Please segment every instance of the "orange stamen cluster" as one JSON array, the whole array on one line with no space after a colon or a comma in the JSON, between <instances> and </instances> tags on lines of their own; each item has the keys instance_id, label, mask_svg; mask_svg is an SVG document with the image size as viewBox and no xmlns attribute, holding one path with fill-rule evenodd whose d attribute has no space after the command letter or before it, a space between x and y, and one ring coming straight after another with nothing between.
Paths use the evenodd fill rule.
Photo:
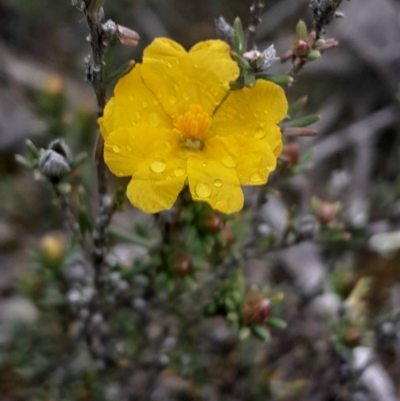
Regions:
<instances>
[{"instance_id":1,"label":"orange stamen cluster","mask_svg":"<svg viewBox=\"0 0 400 401\"><path fill-rule=\"evenodd\" d=\"M203 108L199 105L192 104L189 108L189 111L184 114L180 116L176 119L175 126L183 136L194 139L204 139L210 127L211 123L211 119L208 114L204 112Z\"/></svg>"}]
</instances>

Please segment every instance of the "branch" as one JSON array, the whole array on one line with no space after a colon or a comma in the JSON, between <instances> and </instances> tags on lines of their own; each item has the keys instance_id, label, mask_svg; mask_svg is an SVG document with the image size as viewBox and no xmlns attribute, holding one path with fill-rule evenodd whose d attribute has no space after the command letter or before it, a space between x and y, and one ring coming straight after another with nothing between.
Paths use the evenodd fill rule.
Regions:
<instances>
[{"instance_id":1,"label":"branch","mask_svg":"<svg viewBox=\"0 0 400 401\"><path fill-rule=\"evenodd\" d=\"M247 48L248 50L252 50L255 46L255 42L256 32L258 26L261 20L260 16L265 5L263 0L253 0L253 2L250 8L250 20L248 28L248 37Z\"/></svg>"}]
</instances>

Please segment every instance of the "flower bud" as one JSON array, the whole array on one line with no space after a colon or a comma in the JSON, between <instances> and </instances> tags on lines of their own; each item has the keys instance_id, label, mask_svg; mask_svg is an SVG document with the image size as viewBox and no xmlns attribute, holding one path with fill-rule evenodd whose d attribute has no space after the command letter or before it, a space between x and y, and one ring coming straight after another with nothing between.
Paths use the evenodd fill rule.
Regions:
<instances>
[{"instance_id":1,"label":"flower bud","mask_svg":"<svg viewBox=\"0 0 400 401\"><path fill-rule=\"evenodd\" d=\"M140 38L139 34L135 31L129 28L120 25L116 25L116 35L120 43L125 46L132 47L137 46L140 39Z\"/></svg>"},{"instance_id":2,"label":"flower bud","mask_svg":"<svg viewBox=\"0 0 400 401\"><path fill-rule=\"evenodd\" d=\"M281 155L288 164L292 167L297 166L299 162L299 145L296 143L291 142L285 145L282 151Z\"/></svg>"},{"instance_id":3,"label":"flower bud","mask_svg":"<svg viewBox=\"0 0 400 401\"><path fill-rule=\"evenodd\" d=\"M293 52L295 56L300 57L304 57L308 55L311 51L311 47L307 40L302 38L298 38L294 40L293 48Z\"/></svg>"},{"instance_id":4,"label":"flower bud","mask_svg":"<svg viewBox=\"0 0 400 401\"><path fill-rule=\"evenodd\" d=\"M39 250L43 257L49 262L53 264L60 263L64 256L64 242L62 238L50 235L46 235L40 240L39 245Z\"/></svg>"},{"instance_id":5,"label":"flower bud","mask_svg":"<svg viewBox=\"0 0 400 401\"><path fill-rule=\"evenodd\" d=\"M40 173L47 177L52 181L56 182L62 178L70 172L71 154L70 150L68 146L63 139L58 139L49 143L49 148L41 153L38 166Z\"/></svg>"},{"instance_id":6,"label":"flower bud","mask_svg":"<svg viewBox=\"0 0 400 401\"><path fill-rule=\"evenodd\" d=\"M271 305L269 300L259 293L253 292L248 293L244 302L241 309L241 316L245 324L261 324L265 322L269 318L271 314Z\"/></svg>"},{"instance_id":7,"label":"flower bud","mask_svg":"<svg viewBox=\"0 0 400 401\"><path fill-rule=\"evenodd\" d=\"M316 210L316 216L318 220L321 224L328 224L334 220L338 211L338 204L334 204L326 202L320 202Z\"/></svg>"},{"instance_id":8,"label":"flower bud","mask_svg":"<svg viewBox=\"0 0 400 401\"><path fill-rule=\"evenodd\" d=\"M222 228L223 228L225 224L225 220L223 218L221 214L215 211L211 211L205 215L202 220L201 223L202 228L208 233L213 234L220 232Z\"/></svg>"},{"instance_id":9,"label":"flower bud","mask_svg":"<svg viewBox=\"0 0 400 401\"><path fill-rule=\"evenodd\" d=\"M173 274L178 277L185 277L191 272L192 268L191 258L188 252L179 252L173 256L171 263L171 269Z\"/></svg>"}]
</instances>

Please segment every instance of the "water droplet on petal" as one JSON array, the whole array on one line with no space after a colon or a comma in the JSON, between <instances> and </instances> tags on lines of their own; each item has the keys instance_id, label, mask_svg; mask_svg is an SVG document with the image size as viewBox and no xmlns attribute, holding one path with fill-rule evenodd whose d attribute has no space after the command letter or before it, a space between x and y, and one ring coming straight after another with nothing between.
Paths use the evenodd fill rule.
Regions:
<instances>
[{"instance_id":1,"label":"water droplet on petal","mask_svg":"<svg viewBox=\"0 0 400 401\"><path fill-rule=\"evenodd\" d=\"M261 139L265 136L265 131L261 128L257 128L256 132L254 136L256 137L254 138Z\"/></svg>"},{"instance_id":2,"label":"water droplet on petal","mask_svg":"<svg viewBox=\"0 0 400 401\"><path fill-rule=\"evenodd\" d=\"M174 175L177 177L183 176L185 174L185 170L181 168L176 168L174 171Z\"/></svg>"},{"instance_id":3,"label":"water droplet on petal","mask_svg":"<svg viewBox=\"0 0 400 401\"><path fill-rule=\"evenodd\" d=\"M205 183L200 183L196 185L195 191L197 195L201 198L208 198L211 194L212 191L210 185Z\"/></svg>"},{"instance_id":4,"label":"water droplet on petal","mask_svg":"<svg viewBox=\"0 0 400 401\"><path fill-rule=\"evenodd\" d=\"M189 100L190 98L189 94L186 92L184 92L182 96L183 96L184 100Z\"/></svg>"},{"instance_id":5,"label":"water droplet on petal","mask_svg":"<svg viewBox=\"0 0 400 401\"><path fill-rule=\"evenodd\" d=\"M159 92L158 91L157 96L160 100L161 99L163 95L161 94L163 93Z\"/></svg>"},{"instance_id":6,"label":"water droplet on petal","mask_svg":"<svg viewBox=\"0 0 400 401\"><path fill-rule=\"evenodd\" d=\"M240 113L239 118L243 120L245 119L245 116L242 114L241 115Z\"/></svg>"},{"instance_id":7,"label":"water droplet on petal","mask_svg":"<svg viewBox=\"0 0 400 401\"><path fill-rule=\"evenodd\" d=\"M170 68L172 68L172 64L171 63L167 63L167 67Z\"/></svg>"},{"instance_id":8,"label":"water droplet on petal","mask_svg":"<svg viewBox=\"0 0 400 401\"><path fill-rule=\"evenodd\" d=\"M154 105L158 105L160 103L155 99L154 98L153 103Z\"/></svg>"},{"instance_id":9,"label":"water droplet on petal","mask_svg":"<svg viewBox=\"0 0 400 401\"><path fill-rule=\"evenodd\" d=\"M131 123L133 126L137 124L137 122L133 120L132 119Z\"/></svg>"},{"instance_id":10,"label":"water droplet on petal","mask_svg":"<svg viewBox=\"0 0 400 401\"><path fill-rule=\"evenodd\" d=\"M207 167L207 163L205 162L203 162L202 165L202 167L205 167L203 168Z\"/></svg>"},{"instance_id":11,"label":"water droplet on petal","mask_svg":"<svg viewBox=\"0 0 400 401\"><path fill-rule=\"evenodd\" d=\"M140 112L136 112L135 115L137 119L140 119L141 117L141 113Z\"/></svg>"},{"instance_id":12,"label":"water droplet on petal","mask_svg":"<svg viewBox=\"0 0 400 401\"><path fill-rule=\"evenodd\" d=\"M261 182L261 178L259 174L257 173L255 173L251 175L250 180L250 181L255 182Z\"/></svg>"},{"instance_id":13,"label":"water droplet on petal","mask_svg":"<svg viewBox=\"0 0 400 401\"><path fill-rule=\"evenodd\" d=\"M166 164L164 159L160 158L156 158L151 164L150 166L152 171L156 173L162 173L166 168Z\"/></svg>"},{"instance_id":14,"label":"water droplet on petal","mask_svg":"<svg viewBox=\"0 0 400 401\"><path fill-rule=\"evenodd\" d=\"M214 180L214 186L217 187L221 187L222 185L222 181L218 179Z\"/></svg>"},{"instance_id":15,"label":"water droplet on petal","mask_svg":"<svg viewBox=\"0 0 400 401\"><path fill-rule=\"evenodd\" d=\"M132 147L128 146L127 147L127 151L130 151L128 152L132 151Z\"/></svg>"},{"instance_id":16,"label":"water droplet on petal","mask_svg":"<svg viewBox=\"0 0 400 401\"><path fill-rule=\"evenodd\" d=\"M112 148L115 153L119 153L120 151L120 147L116 145L115 144Z\"/></svg>"},{"instance_id":17,"label":"water droplet on petal","mask_svg":"<svg viewBox=\"0 0 400 401\"><path fill-rule=\"evenodd\" d=\"M168 99L171 104L175 104L177 101L176 97L172 96L170 96L169 99Z\"/></svg>"},{"instance_id":18,"label":"water droplet on petal","mask_svg":"<svg viewBox=\"0 0 400 401\"><path fill-rule=\"evenodd\" d=\"M145 101L144 102L143 100L142 105L145 109L148 105L149 104Z\"/></svg>"},{"instance_id":19,"label":"water droplet on petal","mask_svg":"<svg viewBox=\"0 0 400 401\"><path fill-rule=\"evenodd\" d=\"M265 114L269 114L268 110L266 109L263 110Z\"/></svg>"},{"instance_id":20,"label":"water droplet on petal","mask_svg":"<svg viewBox=\"0 0 400 401\"><path fill-rule=\"evenodd\" d=\"M197 69L198 67L197 63L196 65L195 63L194 68Z\"/></svg>"},{"instance_id":21,"label":"water droplet on petal","mask_svg":"<svg viewBox=\"0 0 400 401\"><path fill-rule=\"evenodd\" d=\"M257 111L254 112L254 117L257 118L261 117L260 116L260 113Z\"/></svg>"},{"instance_id":22,"label":"water droplet on petal","mask_svg":"<svg viewBox=\"0 0 400 401\"><path fill-rule=\"evenodd\" d=\"M230 167L232 168L236 166L236 162L234 160L231 156L227 156L223 158L222 161L225 166Z\"/></svg>"},{"instance_id":23,"label":"water droplet on petal","mask_svg":"<svg viewBox=\"0 0 400 401\"><path fill-rule=\"evenodd\" d=\"M149 122L152 126L156 127L160 124L160 120L161 122L159 115L155 112L151 112L149 116Z\"/></svg>"},{"instance_id":24,"label":"water droplet on petal","mask_svg":"<svg viewBox=\"0 0 400 401\"><path fill-rule=\"evenodd\" d=\"M176 83L174 86L174 89L178 91L179 89L179 87Z\"/></svg>"},{"instance_id":25,"label":"water droplet on petal","mask_svg":"<svg viewBox=\"0 0 400 401\"><path fill-rule=\"evenodd\" d=\"M132 103L134 101L134 97L133 96L129 96L129 99Z\"/></svg>"}]
</instances>

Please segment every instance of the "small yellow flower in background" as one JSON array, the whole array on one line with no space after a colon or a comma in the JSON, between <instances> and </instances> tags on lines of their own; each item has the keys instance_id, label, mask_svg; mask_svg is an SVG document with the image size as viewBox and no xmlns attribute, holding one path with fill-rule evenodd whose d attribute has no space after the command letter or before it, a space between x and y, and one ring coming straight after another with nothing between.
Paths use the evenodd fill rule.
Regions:
<instances>
[{"instance_id":1,"label":"small yellow flower in background","mask_svg":"<svg viewBox=\"0 0 400 401\"><path fill-rule=\"evenodd\" d=\"M236 79L239 73L237 65L230 57L230 48L226 43L216 40L201 42L187 52L176 42L163 38L154 40L145 50L142 64L137 64L131 72L120 79L100 121L101 132L105 140L105 160L112 172L118 176L133 176L127 188L127 195L132 204L147 213L155 213L172 207L183 187L188 183L193 200L208 202L211 207L224 213L231 213L241 210L244 200L241 185L260 185L266 183L269 173L275 169L277 157L282 149L281 131L277 125L287 114L287 102L283 90L275 84L259 79L254 87L229 92L229 82Z\"/></svg>"}]
</instances>

